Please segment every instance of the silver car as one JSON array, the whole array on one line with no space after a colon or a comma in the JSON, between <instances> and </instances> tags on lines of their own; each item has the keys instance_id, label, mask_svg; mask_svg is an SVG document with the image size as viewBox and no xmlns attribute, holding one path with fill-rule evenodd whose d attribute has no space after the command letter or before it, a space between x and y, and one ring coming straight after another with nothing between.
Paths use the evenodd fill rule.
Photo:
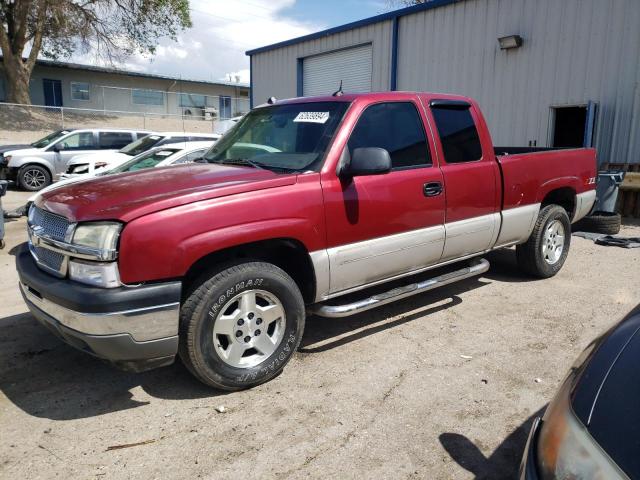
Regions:
<instances>
[{"instance_id":1,"label":"silver car","mask_svg":"<svg viewBox=\"0 0 640 480\"><path fill-rule=\"evenodd\" d=\"M67 164L75 156L91 153L115 151L146 135L150 132L119 129L65 129L56 131L32 144L29 148L14 150L4 153L5 175L8 180L13 180L22 188L29 191L37 191L51 184L59 175L67 170Z\"/></svg>"}]
</instances>

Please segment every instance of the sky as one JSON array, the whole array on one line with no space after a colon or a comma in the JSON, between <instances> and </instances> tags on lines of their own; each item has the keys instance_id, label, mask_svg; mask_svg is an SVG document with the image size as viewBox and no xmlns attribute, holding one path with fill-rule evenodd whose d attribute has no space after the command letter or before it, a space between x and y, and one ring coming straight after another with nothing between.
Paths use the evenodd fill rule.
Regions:
<instances>
[{"instance_id":1,"label":"sky","mask_svg":"<svg viewBox=\"0 0 640 480\"><path fill-rule=\"evenodd\" d=\"M135 54L116 67L124 69L197 80L249 82L249 58L244 54L247 50L275 43L371 16L390 10L389 1L382 0L190 0L193 27L180 34L177 43L167 39L160 42L153 58ZM71 61L87 64L96 64L96 59L89 53L72 56Z\"/></svg>"}]
</instances>

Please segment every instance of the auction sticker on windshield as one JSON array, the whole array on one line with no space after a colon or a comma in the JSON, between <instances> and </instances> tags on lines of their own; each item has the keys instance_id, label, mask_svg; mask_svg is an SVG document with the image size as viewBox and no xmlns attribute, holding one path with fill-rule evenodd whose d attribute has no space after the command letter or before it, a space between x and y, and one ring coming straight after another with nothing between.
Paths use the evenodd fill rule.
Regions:
<instances>
[{"instance_id":1,"label":"auction sticker on windshield","mask_svg":"<svg viewBox=\"0 0 640 480\"><path fill-rule=\"evenodd\" d=\"M296 122L317 123L322 124L326 123L329 118L329 112L300 112L292 122Z\"/></svg>"}]
</instances>

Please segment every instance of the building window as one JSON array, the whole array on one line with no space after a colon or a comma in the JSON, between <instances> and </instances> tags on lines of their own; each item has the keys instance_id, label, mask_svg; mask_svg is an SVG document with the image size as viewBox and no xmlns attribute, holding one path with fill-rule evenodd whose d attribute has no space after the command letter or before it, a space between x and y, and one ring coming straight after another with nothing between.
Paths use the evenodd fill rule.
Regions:
<instances>
[{"instance_id":1,"label":"building window","mask_svg":"<svg viewBox=\"0 0 640 480\"><path fill-rule=\"evenodd\" d=\"M71 96L72 100L85 101L90 101L90 84L87 82L71 82Z\"/></svg>"},{"instance_id":2,"label":"building window","mask_svg":"<svg viewBox=\"0 0 640 480\"><path fill-rule=\"evenodd\" d=\"M388 151L390 155L393 169L400 169L422 167L431 165L431 160L422 121L415 106L408 102L392 102L372 105L365 110L360 117L357 124L352 133L348 143L351 155L356 148L371 147L383 148Z\"/></svg>"},{"instance_id":3,"label":"building window","mask_svg":"<svg viewBox=\"0 0 640 480\"><path fill-rule=\"evenodd\" d=\"M432 111L441 141L446 163L457 163L475 161L479 160L482 156L482 149L477 129L472 116L468 108L464 109L441 107L433 106Z\"/></svg>"},{"instance_id":4,"label":"building window","mask_svg":"<svg viewBox=\"0 0 640 480\"><path fill-rule=\"evenodd\" d=\"M164 91L141 89L132 89L132 100L133 104L140 105L151 105L164 106Z\"/></svg>"},{"instance_id":5,"label":"building window","mask_svg":"<svg viewBox=\"0 0 640 480\"><path fill-rule=\"evenodd\" d=\"M219 96L219 119L227 119L231 118L231 96Z\"/></svg>"},{"instance_id":6,"label":"building window","mask_svg":"<svg viewBox=\"0 0 640 480\"><path fill-rule=\"evenodd\" d=\"M181 107L206 108L206 99L205 95L196 94L180 93L179 96L179 104Z\"/></svg>"}]
</instances>

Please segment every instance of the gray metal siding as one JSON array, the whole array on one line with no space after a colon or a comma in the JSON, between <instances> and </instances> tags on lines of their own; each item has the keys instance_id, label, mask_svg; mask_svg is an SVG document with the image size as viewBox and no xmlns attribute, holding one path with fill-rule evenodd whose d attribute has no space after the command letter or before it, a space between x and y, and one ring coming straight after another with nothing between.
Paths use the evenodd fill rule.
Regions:
<instances>
[{"instance_id":1,"label":"gray metal siding","mask_svg":"<svg viewBox=\"0 0 640 480\"><path fill-rule=\"evenodd\" d=\"M587 104L590 100L598 103L595 142L601 162L620 163L640 163L640 3L636 0L468 0L464 2L400 17L398 52L398 89L461 93L475 98L481 103L496 145L526 145L534 139L539 146L548 145L551 106ZM497 37L518 33L525 41L521 48L509 51L500 51Z\"/></svg>"},{"instance_id":2,"label":"gray metal siding","mask_svg":"<svg viewBox=\"0 0 640 480\"><path fill-rule=\"evenodd\" d=\"M372 43L372 69L371 90L376 91L389 90L390 72L392 21L385 21L313 40L257 54L252 56L253 98L254 106L263 103L271 96L278 98L288 98L297 96L297 71L298 59L362 44Z\"/></svg>"}]
</instances>

